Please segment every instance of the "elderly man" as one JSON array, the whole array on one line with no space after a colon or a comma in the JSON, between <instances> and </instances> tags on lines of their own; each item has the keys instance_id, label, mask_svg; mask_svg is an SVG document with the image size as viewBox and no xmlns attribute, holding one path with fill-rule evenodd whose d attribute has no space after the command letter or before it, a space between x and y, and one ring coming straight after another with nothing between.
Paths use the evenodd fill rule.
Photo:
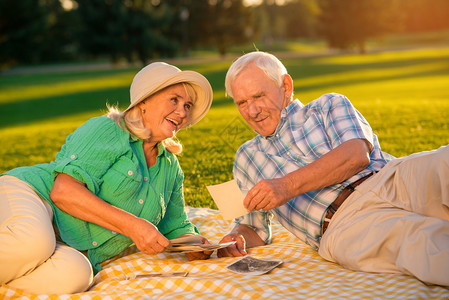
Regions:
<instances>
[{"instance_id":1,"label":"elderly man","mask_svg":"<svg viewBox=\"0 0 449 300\"><path fill-rule=\"evenodd\" d=\"M409 274L427 283L449 286L449 145L433 151L419 153L398 159L381 151L378 139L365 119L344 96L337 94L326 94L306 105L297 100L293 100L293 82L282 63L273 55L262 52L252 52L241 57L233 63L226 76L226 91L233 99L243 117L259 135L241 146L236 153L233 174L240 188L245 195L244 205L250 213L235 220L233 229L221 242L236 240L236 244L219 251L218 256L246 256L246 248L264 245L272 241L270 221L273 216L289 231L318 251L322 257L353 270L371 272L384 272Z\"/></svg>"}]
</instances>

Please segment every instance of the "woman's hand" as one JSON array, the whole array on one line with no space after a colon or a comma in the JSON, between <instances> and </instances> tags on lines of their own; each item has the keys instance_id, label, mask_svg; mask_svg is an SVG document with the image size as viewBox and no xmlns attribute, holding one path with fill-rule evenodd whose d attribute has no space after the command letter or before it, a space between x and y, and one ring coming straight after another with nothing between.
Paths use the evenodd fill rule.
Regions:
<instances>
[{"instance_id":1,"label":"woman's hand","mask_svg":"<svg viewBox=\"0 0 449 300\"><path fill-rule=\"evenodd\" d=\"M140 218L136 218L133 225L129 231L130 232L128 236L132 239L138 249L143 253L150 255L152 255L163 252L170 244L169 240L163 235L159 231L152 223L144 219Z\"/></svg>"},{"instance_id":2,"label":"woman's hand","mask_svg":"<svg viewBox=\"0 0 449 300\"><path fill-rule=\"evenodd\" d=\"M185 253L189 261L198 260L204 260L209 258L213 252L214 251L203 251L201 252L191 252ZM194 235L200 239L203 245L204 244L210 244L207 239L202 236L198 235ZM181 235L180 237L188 236L192 234L184 234L186 235Z\"/></svg>"}]
</instances>

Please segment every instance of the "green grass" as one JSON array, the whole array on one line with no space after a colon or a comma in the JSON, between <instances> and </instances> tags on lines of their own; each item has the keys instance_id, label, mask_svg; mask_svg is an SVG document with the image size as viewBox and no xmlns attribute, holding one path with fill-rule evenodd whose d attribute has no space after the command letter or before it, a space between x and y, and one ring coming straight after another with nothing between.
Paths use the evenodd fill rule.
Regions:
<instances>
[{"instance_id":1,"label":"green grass","mask_svg":"<svg viewBox=\"0 0 449 300\"><path fill-rule=\"evenodd\" d=\"M374 53L362 56L354 55L305 56L300 50L296 55L281 57L294 80L295 96L306 104L324 93L335 92L345 94L368 120L379 138L383 150L396 156L401 156L420 151L433 149L449 143L449 48L428 49ZM32 165L51 161L69 133L88 119L104 113L106 102L126 107L129 100L129 86L137 68L100 71L39 74L29 75L10 75L0 77L0 172L24 165ZM239 115L232 101L224 96L224 77L232 59L219 60L211 58L202 62L175 63L182 69L192 69L202 73L209 79L214 89L214 103L206 117L193 128L180 132L178 136L186 149L179 158L185 174L186 203L191 206L216 208L206 189L206 185L220 183L231 179L234 153L240 144L256 135Z\"/></svg>"}]
</instances>

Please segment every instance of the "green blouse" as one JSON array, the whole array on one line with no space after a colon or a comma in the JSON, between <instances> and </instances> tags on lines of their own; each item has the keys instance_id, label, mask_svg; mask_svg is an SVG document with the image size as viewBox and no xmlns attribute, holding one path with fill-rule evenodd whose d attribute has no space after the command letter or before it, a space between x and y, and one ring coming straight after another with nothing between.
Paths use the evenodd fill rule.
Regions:
<instances>
[{"instance_id":1,"label":"green blouse","mask_svg":"<svg viewBox=\"0 0 449 300\"><path fill-rule=\"evenodd\" d=\"M27 167L16 168L6 173L27 182L45 199L51 204L54 214L54 221L58 228L62 240L70 246L79 250L88 250L88 257L96 272L101 270L100 263L118 254L133 243L130 238L99 226L74 217L57 208L50 198L50 192L57 173L65 173L86 184L90 191L108 203L149 221L155 225L163 235L170 239L189 233L194 234L198 232L194 225L190 223L184 209L183 174L176 156L160 145L156 164L147 169L143 148L143 141L134 139L129 133L124 131L112 120L105 116L91 119L77 129L69 136L53 162Z\"/></svg>"}]
</instances>

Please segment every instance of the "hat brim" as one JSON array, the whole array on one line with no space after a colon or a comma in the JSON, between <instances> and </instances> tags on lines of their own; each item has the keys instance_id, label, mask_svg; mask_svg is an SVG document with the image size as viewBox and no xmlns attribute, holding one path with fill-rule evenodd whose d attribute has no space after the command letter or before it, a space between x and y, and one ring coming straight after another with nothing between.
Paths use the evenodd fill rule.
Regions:
<instances>
[{"instance_id":1,"label":"hat brim","mask_svg":"<svg viewBox=\"0 0 449 300\"><path fill-rule=\"evenodd\" d=\"M165 88L180 83L189 83L195 90L197 98L189 114L189 117L187 121L181 128L182 129L190 127L200 121L206 114L210 108L212 103L213 95L212 89L207 79L202 75L196 72L187 70L178 72L152 85L153 87L135 96L135 100L133 102L125 111L125 112L136 106L138 104L152 95Z\"/></svg>"}]
</instances>

